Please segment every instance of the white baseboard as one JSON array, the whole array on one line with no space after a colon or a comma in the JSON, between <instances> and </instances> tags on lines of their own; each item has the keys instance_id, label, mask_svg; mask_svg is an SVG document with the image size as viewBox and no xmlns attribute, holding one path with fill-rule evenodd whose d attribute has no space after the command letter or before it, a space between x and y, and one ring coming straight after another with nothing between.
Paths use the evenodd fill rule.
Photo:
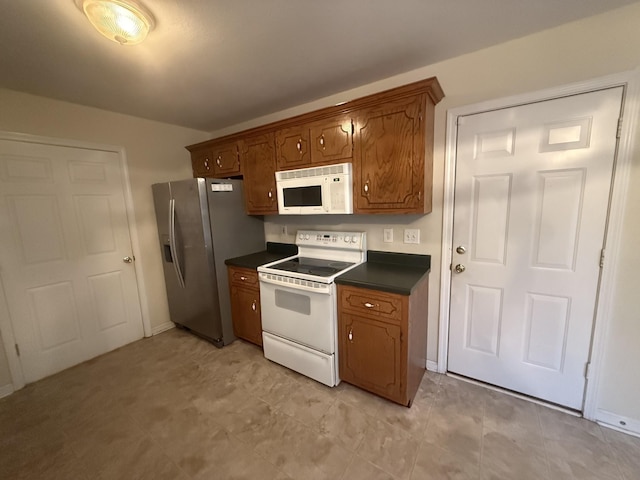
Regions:
<instances>
[{"instance_id":1,"label":"white baseboard","mask_svg":"<svg viewBox=\"0 0 640 480\"><path fill-rule=\"evenodd\" d=\"M428 360L427 359L426 365L426 369L429 371L434 372L438 372L438 363L434 361Z\"/></svg>"},{"instance_id":2,"label":"white baseboard","mask_svg":"<svg viewBox=\"0 0 640 480\"><path fill-rule=\"evenodd\" d=\"M13 384L6 384L8 385L1 386L0 389L0 398L2 398L11 395L15 390Z\"/></svg>"},{"instance_id":3,"label":"white baseboard","mask_svg":"<svg viewBox=\"0 0 640 480\"><path fill-rule=\"evenodd\" d=\"M640 420L621 416L605 410L597 409L595 421L602 426L635 436L640 437Z\"/></svg>"},{"instance_id":4,"label":"white baseboard","mask_svg":"<svg viewBox=\"0 0 640 480\"><path fill-rule=\"evenodd\" d=\"M160 333L164 332L173 328L175 328L175 324L173 322L169 321L162 324L153 327L152 330L152 335L156 335Z\"/></svg>"}]
</instances>

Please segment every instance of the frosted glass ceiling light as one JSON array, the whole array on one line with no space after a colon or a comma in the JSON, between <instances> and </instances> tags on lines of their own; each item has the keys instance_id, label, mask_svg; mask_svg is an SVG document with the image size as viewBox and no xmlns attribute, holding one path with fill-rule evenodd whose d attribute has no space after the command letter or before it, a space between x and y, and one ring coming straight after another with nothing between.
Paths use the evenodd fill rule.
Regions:
<instances>
[{"instance_id":1,"label":"frosted glass ceiling light","mask_svg":"<svg viewBox=\"0 0 640 480\"><path fill-rule=\"evenodd\" d=\"M81 8L93 26L104 36L123 45L134 45L143 41L155 24L153 17L142 5L132 0L75 0L77 5Z\"/></svg>"}]
</instances>

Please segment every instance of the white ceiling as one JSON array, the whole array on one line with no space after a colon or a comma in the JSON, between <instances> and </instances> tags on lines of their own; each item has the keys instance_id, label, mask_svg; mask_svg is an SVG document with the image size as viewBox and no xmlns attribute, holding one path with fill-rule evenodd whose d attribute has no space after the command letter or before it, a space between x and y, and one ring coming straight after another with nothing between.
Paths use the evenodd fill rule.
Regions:
<instances>
[{"instance_id":1,"label":"white ceiling","mask_svg":"<svg viewBox=\"0 0 640 480\"><path fill-rule=\"evenodd\" d=\"M137 46L120 46L96 33L72 0L0 0L0 86L12 89L206 131L211 131L307 102L426 65L638 1L632 0L237 0L141 0L155 15L157 26L144 43Z\"/></svg>"}]
</instances>

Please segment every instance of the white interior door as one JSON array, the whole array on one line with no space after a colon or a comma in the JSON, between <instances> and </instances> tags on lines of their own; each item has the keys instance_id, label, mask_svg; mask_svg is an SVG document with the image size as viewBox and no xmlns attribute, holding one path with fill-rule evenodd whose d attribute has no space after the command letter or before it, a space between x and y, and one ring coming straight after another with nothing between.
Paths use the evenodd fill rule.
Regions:
<instances>
[{"instance_id":1,"label":"white interior door","mask_svg":"<svg viewBox=\"0 0 640 480\"><path fill-rule=\"evenodd\" d=\"M622 98L622 86L589 93L461 117L458 132L454 219L448 370L453 372L575 409L582 409L585 380L599 280L601 251L603 246Z\"/></svg>"},{"instance_id":2,"label":"white interior door","mask_svg":"<svg viewBox=\"0 0 640 480\"><path fill-rule=\"evenodd\" d=\"M124 262L122 258L132 255L123 188L123 175L119 154L111 152L0 139L0 274L25 380L31 382L141 338L143 331L134 264Z\"/></svg>"}]
</instances>

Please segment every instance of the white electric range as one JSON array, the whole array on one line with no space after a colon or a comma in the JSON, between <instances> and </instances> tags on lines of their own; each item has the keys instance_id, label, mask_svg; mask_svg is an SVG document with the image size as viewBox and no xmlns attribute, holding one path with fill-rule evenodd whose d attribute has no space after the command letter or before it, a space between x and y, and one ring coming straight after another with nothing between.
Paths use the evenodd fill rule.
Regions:
<instances>
[{"instance_id":1,"label":"white electric range","mask_svg":"<svg viewBox=\"0 0 640 480\"><path fill-rule=\"evenodd\" d=\"M326 385L335 386L339 384L337 353L337 296L334 278L366 261L366 234L362 232L306 231L297 232L296 240L298 255L258 267L260 287L264 353L265 357Z\"/></svg>"}]
</instances>

